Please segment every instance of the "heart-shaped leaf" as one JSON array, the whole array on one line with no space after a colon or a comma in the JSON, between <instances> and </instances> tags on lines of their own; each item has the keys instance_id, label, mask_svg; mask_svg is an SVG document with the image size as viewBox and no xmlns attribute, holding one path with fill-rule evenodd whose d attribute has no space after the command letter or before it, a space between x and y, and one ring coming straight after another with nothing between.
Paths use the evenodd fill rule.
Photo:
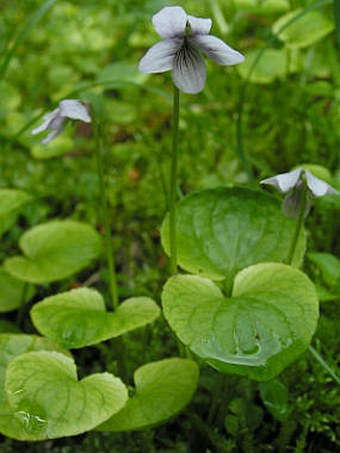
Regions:
<instances>
[{"instance_id":1,"label":"heart-shaped leaf","mask_svg":"<svg viewBox=\"0 0 340 453\"><path fill-rule=\"evenodd\" d=\"M5 372L8 365L12 360L18 356L27 352L34 351L47 350L58 351L68 355L70 354L48 339L43 338L35 335L13 334L1 334L0 337L0 432L6 436L20 440L35 440L34 432L31 437L24 429L22 425L14 415L8 403L4 388Z\"/></svg>"},{"instance_id":2,"label":"heart-shaped leaf","mask_svg":"<svg viewBox=\"0 0 340 453\"><path fill-rule=\"evenodd\" d=\"M97 343L120 335L154 321L160 315L160 309L154 301L146 297L138 297L127 299L112 313L106 312L104 300L100 293L95 290L87 288L81 288L51 296L36 304L31 311L32 320L38 331L67 348L79 348Z\"/></svg>"},{"instance_id":3,"label":"heart-shaped leaf","mask_svg":"<svg viewBox=\"0 0 340 453\"><path fill-rule=\"evenodd\" d=\"M264 192L256 191L243 188L217 188L205 190L191 194L180 201L177 206L177 256L179 265L186 270L215 280L232 279L236 272L250 265L261 262L285 261L295 230L295 222L281 214L280 201ZM170 254L169 233L169 220L167 216L162 226L162 242L166 252ZM296 265L300 264L305 250L305 235L301 234L297 252L295 255Z\"/></svg>"},{"instance_id":4,"label":"heart-shaped leaf","mask_svg":"<svg viewBox=\"0 0 340 453\"><path fill-rule=\"evenodd\" d=\"M278 19L274 24L272 28L274 34L278 34L278 38L282 40L286 45L292 48L304 48L312 45L330 33L334 30L334 22L318 11L311 11L301 16L302 9L297 9L286 14ZM294 18L298 18L295 22L291 22Z\"/></svg>"},{"instance_id":5,"label":"heart-shaped leaf","mask_svg":"<svg viewBox=\"0 0 340 453\"><path fill-rule=\"evenodd\" d=\"M95 258L100 254L101 248L101 239L98 233L89 225L70 220L57 220L39 225L26 232L20 239L20 247L26 256L19 256L10 258L5 261L5 268L10 274L19 279L33 283L45 283L60 280L70 276L84 268Z\"/></svg>"},{"instance_id":6,"label":"heart-shaped leaf","mask_svg":"<svg viewBox=\"0 0 340 453\"><path fill-rule=\"evenodd\" d=\"M0 189L0 236L8 229L18 213L21 207L31 200L31 196L24 192L20 190L12 189Z\"/></svg>"},{"instance_id":7,"label":"heart-shaped leaf","mask_svg":"<svg viewBox=\"0 0 340 453\"><path fill-rule=\"evenodd\" d=\"M188 359L173 358L151 363L141 367L135 372L134 379L136 387L134 395L128 401L122 410L114 415L97 429L101 431L127 431L143 429L162 423L182 410L190 401L197 386L199 371L198 367L194 361Z\"/></svg>"},{"instance_id":8,"label":"heart-shaped leaf","mask_svg":"<svg viewBox=\"0 0 340 453\"><path fill-rule=\"evenodd\" d=\"M197 276L177 275L169 279L164 288L162 299L165 317L176 334L192 351L222 372L242 375L259 381L270 379L278 374L302 353L308 346L316 328L318 316L318 302L314 286L304 273L287 265L276 263L263 263L246 268L237 275L234 284L232 297L225 297L217 285L208 279Z\"/></svg>"},{"instance_id":9,"label":"heart-shaped leaf","mask_svg":"<svg viewBox=\"0 0 340 453\"><path fill-rule=\"evenodd\" d=\"M127 390L121 380L108 373L94 374L78 381L75 363L71 358L57 352L40 351L23 354L11 361L7 368L5 378L5 386L8 402L16 419L22 426L23 433L27 433L27 439L41 440L76 435L92 429L109 418L123 407L128 399Z\"/></svg>"},{"instance_id":10,"label":"heart-shaped leaf","mask_svg":"<svg viewBox=\"0 0 340 453\"><path fill-rule=\"evenodd\" d=\"M0 313L8 312L16 309L23 303L27 302L34 294L34 290L31 285L25 292L26 287L25 283L13 277L4 270L5 269L0 268Z\"/></svg>"}]
</instances>

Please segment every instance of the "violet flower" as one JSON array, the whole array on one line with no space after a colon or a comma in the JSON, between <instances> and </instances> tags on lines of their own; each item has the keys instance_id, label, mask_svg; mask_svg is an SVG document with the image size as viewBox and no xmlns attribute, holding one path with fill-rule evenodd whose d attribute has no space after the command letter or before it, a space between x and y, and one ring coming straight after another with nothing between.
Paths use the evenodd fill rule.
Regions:
<instances>
[{"instance_id":1,"label":"violet flower","mask_svg":"<svg viewBox=\"0 0 340 453\"><path fill-rule=\"evenodd\" d=\"M204 87L206 79L206 67L200 51L220 65L234 65L244 61L244 56L229 46L222 40L209 34L212 23L211 19L198 18L187 14L182 7L175 6L173 7L166 7L153 16L152 21L157 32L163 40L157 43L146 52L139 65L139 70L144 73L159 73L171 70L174 83L181 91L193 94L200 92Z\"/></svg>"},{"instance_id":2,"label":"violet flower","mask_svg":"<svg viewBox=\"0 0 340 453\"><path fill-rule=\"evenodd\" d=\"M60 101L59 107L44 116L44 122L38 127L32 131L33 136L34 135L48 130L52 131L46 138L42 140L42 144L46 144L56 137L63 131L67 121L70 119L75 120L80 120L87 123L91 123L91 118L87 107L82 101L69 99Z\"/></svg>"},{"instance_id":3,"label":"violet flower","mask_svg":"<svg viewBox=\"0 0 340 453\"><path fill-rule=\"evenodd\" d=\"M328 194L335 195L339 195L339 192L337 191L324 181L316 177L308 170L299 168L290 172L281 174L263 180L259 183L273 186L282 193L287 193L282 206L283 211L287 216L295 218L298 216L302 202L302 193L303 185L305 184L307 188L307 200L305 212L306 216L310 210L309 197L321 197Z\"/></svg>"}]
</instances>

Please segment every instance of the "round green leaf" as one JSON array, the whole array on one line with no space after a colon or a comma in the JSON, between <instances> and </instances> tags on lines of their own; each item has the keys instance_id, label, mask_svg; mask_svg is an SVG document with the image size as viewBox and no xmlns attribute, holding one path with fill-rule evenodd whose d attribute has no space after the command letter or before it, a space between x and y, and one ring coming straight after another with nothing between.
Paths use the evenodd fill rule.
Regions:
<instances>
[{"instance_id":1,"label":"round green leaf","mask_svg":"<svg viewBox=\"0 0 340 453\"><path fill-rule=\"evenodd\" d=\"M295 221L285 217L281 212L281 206L278 200L264 192L251 190L244 188L216 188L193 193L180 201L177 206L177 256L179 265L186 270L215 280L232 279L236 272L252 264L260 262L285 261L295 230ZM163 246L168 255L170 251L169 234L169 217L165 218L161 232ZM305 235L301 234L298 250L295 256L296 264L300 264L305 248Z\"/></svg>"},{"instance_id":2,"label":"round green leaf","mask_svg":"<svg viewBox=\"0 0 340 453\"><path fill-rule=\"evenodd\" d=\"M25 283L13 277L4 270L5 269L0 268L0 313L5 313L17 309L23 303L27 302L32 297L34 293L34 289L30 286L28 290L25 295L24 292Z\"/></svg>"},{"instance_id":3,"label":"round green leaf","mask_svg":"<svg viewBox=\"0 0 340 453\"><path fill-rule=\"evenodd\" d=\"M304 48L312 45L330 33L334 30L334 22L318 11L311 11L305 14L289 25L287 24L302 13L302 9L297 9L286 14L278 19L274 24L272 28L274 34L277 34L279 39L283 41L288 46L292 48ZM279 31L283 28L282 32Z\"/></svg>"},{"instance_id":4,"label":"round green leaf","mask_svg":"<svg viewBox=\"0 0 340 453\"><path fill-rule=\"evenodd\" d=\"M103 298L99 292L88 288L79 288L52 296L35 305L31 311L32 321L39 332L67 348L79 348L97 343L120 335L154 321L160 315L160 309L154 301L146 297L138 297L127 299L112 313L106 311Z\"/></svg>"},{"instance_id":5,"label":"round green leaf","mask_svg":"<svg viewBox=\"0 0 340 453\"><path fill-rule=\"evenodd\" d=\"M108 373L94 374L78 381L75 363L71 358L57 352L38 351L26 353L14 359L7 367L5 379L5 389L8 401L16 419L30 440L33 435L35 440L49 439L75 435L91 430L117 412L125 405L128 397L126 387L119 379Z\"/></svg>"},{"instance_id":6,"label":"round green leaf","mask_svg":"<svg viewBox=\"0 0 340 453\"><path fill-rule=\"evenodd\" d=\"M97 429L101 431L127 431L143 429L156 425L165 421L173 416L183 409L190 401L197 387L199 372L198 366L192 360L176 358L172 358L156 362L150 363L141 367L135 372L134 379L136 387L134 395L130 397L127 403L122 410L114 415Z\"/></svg>"},{"instance_id":7,"label":"round green leaf","mask_svg":"<svg viewBox=\"0 0 340 453\"><path fill-rule=\"evenodd\" d=\"M221 372L239 374L258 381L270 379L278 374L301 354L308 346L315 331L318 317L318 302L314 286L304 273L287 265L276 263L262 263L246 268L238 274L234 282L232 297L225 297L217 285L208 279L197 276L177 275L169 279L164 288L162 299L165 317L180 340L194 352Z\"/></svg>"},{"instance_id":8,"label":"round green leaf","mask_svg":"<svg viewBox=\"0 0 340 453\"><path fill-rule=\"evenodd\" d=\"M300 57L298 51L288 53L287 49L266 49L259 58L258 56L261 50L252 50L247 52L245 61L241 65L237 66L237 70L244 79L249 79L251 83L267 84L272 82L276 79L284 79L291 73L295 72L299 69L300 63L299 59ZM256 60L256 64L253 70L253 67Z\"/></svg>"},{"instance_id":9,"label":"round green leaf","mask_svg":"<svg viewBox=\"0 0 340 453\"><path fill-rule=\"evenodd\" d=\"M0 235L2 235L11 225L19 211L21 207L31 200L31 197L27 193L20 190L12 189L0 189Z\"/></svg>"},{"instance_id":10,"label":"round green leaf","mask_svg":"<svg viewBox=\"0 0 340 453\"><path fill-rule=\"evenodd\" d=\"M4 264L5 268L10 274L19 279L33 283L44 283L61 280L79 271L91 263L90 262L100 254L101 246L101 239L98 233L89 225L75 221L69 220L55 220L32 228L21 237L19 244L25 256L18 256L7 259Z\"/></svg>"},{"instance_id":11,"label":"round green leaf","mask_svg":"<svg viewBox=\"0 0 340 453\"><path fill-rule=\"evenodd\" d=\"M0 334L0 433L9 437L21 440L35 440L35 435L29 436L14 415L12 410L8 403L4 388L5 374L6 369L9 363L18 356L27 352L34 351L47 350L58 351L68 355L70 354L54 343L50 340L35 335L13 334Z\"/></svg>"}]
</instances>

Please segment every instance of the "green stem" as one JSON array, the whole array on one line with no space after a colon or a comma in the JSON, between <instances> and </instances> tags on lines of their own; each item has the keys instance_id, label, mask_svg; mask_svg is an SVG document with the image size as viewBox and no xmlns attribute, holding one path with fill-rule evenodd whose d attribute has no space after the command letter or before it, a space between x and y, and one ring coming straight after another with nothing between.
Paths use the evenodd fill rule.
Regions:
<instances>
[{"instance_id":1,"label":"green stem","mask_svg":"<svg viewBox=\"0 0 340 453\"><path fill-rule=\"evenodd\" d=\"M170 178L170 195L169 199L170 221L170 245L171 267L171 273L177 273L177 255L176 232L176 210L177 188L177 178L178 156L178 143L179 121L179 89L174 85L173 108L172 140L172 154Z\"/></svg>"},{"instance_id":2,"label":"green stem","mask_svg":"<svg viewBox=\"0 0 340 453\"><path fill-rule=\"evenodd\" d=\"M95 136L96 142L95 147L95 151L99 184L101 208L101 213L104 226L106 246L106 255L109 272L109 279L111 299L111 309L114 310L118 307L118 296L117 281L114 258L109 217L107 195L104 175L103 162L103 142L100 124L97 118L95 118L94 123Z\"/></svg>"},{"instance_id":3,"label":"green stem","mask_svg":"<svg viewBox=\"0 0 340 453\"><path fill-rule=\"evenodd\" d=\"M18 327L22 328L25 315L26 306L25 303L27 296L29 287L29 283L28 282L24 282L22 289L21 296L20 306L18 311L17 316L16 322L18 326Z\"/></svg>"},{"instance_id":4,"label":"green stem","mask_svg":"<svg viewBox=\"0 0 340 453\"><path fill-rule=\"evenodd\" d=\"M303 186L301 194L301 202L299 215L297 221L293 238L290 247L289 251L287 256L286 263L291 265L292 264L295 252L299 238L301 230L303 226L307 201L307 185L305 181L303 181Z\"/></svg>"},{"instance_id":5,"label":"green stem","mask_svg":"<svg viewBox=\"0 0 340 453\"><path fill-rule=\"evenodd\" d=\"M320 355L312 346L309 346L308 349L309 351L313 356L330 376L332 377L337 384L340 384L340 379L338 375L336 373L327 363Z\"/></svg>"}]
</instances>

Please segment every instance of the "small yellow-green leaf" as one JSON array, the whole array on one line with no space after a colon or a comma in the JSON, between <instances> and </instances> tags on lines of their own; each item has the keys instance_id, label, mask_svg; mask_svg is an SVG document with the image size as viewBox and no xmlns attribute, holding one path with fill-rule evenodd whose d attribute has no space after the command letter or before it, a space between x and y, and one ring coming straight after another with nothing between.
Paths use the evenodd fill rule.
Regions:
<instances>
[{"instance_id":1,"label":"small yellow-green leaf","mask_svg":"<svg viewBox=\"0 0 340 453\"><path fill-rule=\"evenodd\" d=\"M25 289L25 283L13 277L7 272L2 268L0 268L0 313L8 312L17 309L21 304L26 302L33 296L34 292L33 287L29 287L27 292Z\"/></svg>"},{"instance_id":2,"label":"small yellow-green leaf","mask_svg":"<svg viewBox=\"0 0 340 453\"><path fill-rule=\"evenodd\" d=\"M19 256L8 258L4 264L6 271L15 277L21 280L33 283L46 283L63 279L79 271L91 263L91 261L99 255L101 250L101 239L98 233L89 225L75 221L69 220L56 220L39 225L26 232L20 239L19 244L25 256Z\"/></svg>"},{"instance_id":3,"label":"small yellow-green leaf","mask_svg":"<svg viewBox=\"0 0 340 453\"><path fill-rule=\"evenodd\" d=\"M135 372L134 379L136 387L135 392L129 399L124 408L113 416L97 429L101 431L127 431L143 429L162 423L178 413L189 403L194 393L197 386L199 371L198 366L190 359L172 358L156 362L150 363L141 367Z\"/></svg>"},{"instance_id":4,"label":"small yellow-green leaf","mask_svg":"<svg viewBox=\"0 0 340 453\"><path fill-rule=\"evenodd\" d=\"M120 379L108 373L99 373L88 376L78 382L76 366L72 359L58 352L40 351L25 353L12 360L7 367L5 375L5 390L9 405L16 420L21 425L23 437L21 440L43 440L75 435L91 430L120 410L125 404L128 398L127 389Z\"/></svg>"},{"instance_id":5,"label":"small yellow-green leaf","mask_svg":"<svg viewBox=\"0 0 340 453\"><path fill-rule=\"evenodd\" d=\"M5 372L9 363L18 356L27 352L44 350L61 352L66 355L69 355L68 351L63 350L60 346L52 342L51 340L34 335L16 334L0 334L0 433L6 436L20 440L35 440L34 432L31 437L26 433L22 426L14 415L8 403L4 388Z\"/></svg>"},{"instance_id":6,"label":"small yellow-green leaf","mask_svg":"<svg viewBox=\"0 0 340 453\"><path fill-rule=\"evenodd\" d=\"M107 312L103 298L100 293L95 290L87 288L80 288L48 297L34 306L31 312L32 321L39 332L67 348L79 348L98 343L105 340L116 337L134 329L141 327L155 320L160 315L160 309L154 301L146 297L136 297L125 300L113 313Z\"/></svg>"}]
</instances>

